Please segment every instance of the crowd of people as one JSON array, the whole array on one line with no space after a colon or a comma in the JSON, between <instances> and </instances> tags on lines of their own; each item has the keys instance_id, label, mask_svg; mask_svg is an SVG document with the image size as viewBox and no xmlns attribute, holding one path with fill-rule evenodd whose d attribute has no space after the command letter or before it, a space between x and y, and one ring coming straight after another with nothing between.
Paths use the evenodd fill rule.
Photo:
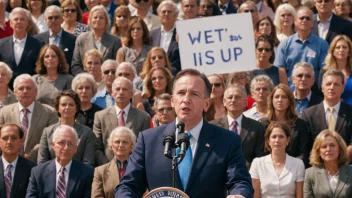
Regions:
<instances>
[{"instance_id":1,"label":"crowd of people","mask_svg":"<svg viewBox=\"0 0 352 198\"><path fill-rule=\"evenodd\" d=\"M176 187L193 198L203 197L256 198L262 197L313 198L331 197L348 198L352 197L352 126L352 5L351 0L176 0L9 0L0 0L0 197L8 198L35 197L141 197L147 192L162 186L172 186L171 160L163 156L163 139L170 131L179 136L176 125L183 121L191 144L177 170ZM249 71L244 64L239 72L211 74L207 76L194 69L182 69L180 53L179 38L176 26L177 21L216 16L247 12L251 14L255 43L255 69Z\"/></svg>"}]
</instances>

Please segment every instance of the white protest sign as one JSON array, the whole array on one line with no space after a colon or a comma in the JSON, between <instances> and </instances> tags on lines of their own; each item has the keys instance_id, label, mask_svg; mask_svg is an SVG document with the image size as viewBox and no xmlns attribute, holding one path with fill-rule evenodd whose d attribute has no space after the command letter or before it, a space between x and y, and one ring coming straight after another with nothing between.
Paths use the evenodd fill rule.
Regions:
<instances>
[{"instance_id":1,"label":"white protest sign","mask_svg":"<svg viewBox=\"0 0 352 198\"><path fill-rule=\"evenodd\" d=\"M182 69L190 68L199 70L207 75L217 73L228 73L238 71L246 71L256 69L255 46L254 35L252 21L250 13L244 13L242 14L234 14L200 18L190 20L178 21L176 25L177 32L179 36L179 44Z\"/></svg>"}]
</instances>

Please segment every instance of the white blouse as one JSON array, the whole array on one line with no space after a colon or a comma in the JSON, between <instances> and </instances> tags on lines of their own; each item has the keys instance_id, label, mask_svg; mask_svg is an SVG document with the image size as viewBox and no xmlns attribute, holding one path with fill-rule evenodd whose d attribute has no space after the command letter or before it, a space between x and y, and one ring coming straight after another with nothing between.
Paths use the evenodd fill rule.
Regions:
<instances>
[{"instance_id":1,"label":"white blouse","mask_svg":"<svg viewBox=\"0 0 352 198\"><path fill-rule=\"evenodd\" d=\"M34 19L36 18L31 15L33 21L33 23L34 21L37 26L39 31L38 34L41 33L48 31L49 29L47 25L47 24L44 19L45 19L44 13L43 13L37 18L39 19Z\"/></svg>"}]
</instances>

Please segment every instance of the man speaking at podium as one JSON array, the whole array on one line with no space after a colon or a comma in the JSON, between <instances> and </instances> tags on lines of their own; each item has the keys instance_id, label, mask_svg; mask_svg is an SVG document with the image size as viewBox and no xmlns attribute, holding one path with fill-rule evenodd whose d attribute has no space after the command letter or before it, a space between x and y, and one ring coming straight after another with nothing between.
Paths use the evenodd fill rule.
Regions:
<instances>
[{"instance_id":1,"label":"man speaking at podium","mask_svg":"<svg viewBox=\"0 0 352 198\"><path fill-rule=\"evenodd\" d=\"M238 197L249 198L253 197L253 190L250 176L248 172L242 152L241 139L237 134L210 124L203 120L203 111L207 111L210 105L210 99L211 85L205 76L196 70L190 69L180 71L174 80L173 95L171 101L177 115L176 124L175 122L152 129L145 130L139 134L138 140L134 150L131 154L125 174L115 192L115 198L141 198L146 189L152 190L161 187L173 187L172 168L172 161L164 156L164 148L163 143L164 137L173 132L177 133L176 126L178 122L183 122L185 133L187 133L190 141L190 145L183 160L177 168L176 179L176 188L182 190L191 198L236 198ZM180 134L175 134L176 137Z\"/></svg>"}]
</instances>

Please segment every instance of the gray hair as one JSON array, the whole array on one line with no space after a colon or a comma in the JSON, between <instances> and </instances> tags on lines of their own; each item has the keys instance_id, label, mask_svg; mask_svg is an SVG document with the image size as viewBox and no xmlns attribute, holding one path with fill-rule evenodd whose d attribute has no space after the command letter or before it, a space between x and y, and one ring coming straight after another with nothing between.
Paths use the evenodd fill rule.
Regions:
<instances>
[{"instance_id":1,"label":"gray hair","mask_svg":"<svg viewBox=\"0 0 352 198\"><path fill-rule=\"evenodd\" d=\"M290 12L292 14L293 18L296 18L296 12L295 8L291 5L287 3L283 4L281 4L277 9L275 13L275 17L273 22L276 28L276 32L279 33L281 32L281 25L280 20L281 12L286 11Z\"/></svg>"},{"instance_id":2,"label":"gray hair","mask_svg":"<svg viewBox=\"0 0 352 198\"><path fill-rule=\"evenodd\" d=\"M302 6L298 8L300 9L297 10L297 15L298 14L298 12L300 12L302 10L308 10L306 11L310 12L310 16L313 16L314 15L313 11L308 7L306 6ZM297 18L297 16L296 14L296 17L294 18Z\"/></svg>"},{"instance_id":3,"label":"gray hair","mask_svg":"<svg viewBox=\"0 0 352 198\"><path fill-rule=\"evenodd\" d=\"M72 133L73 136L74 134L76 145L78 145L78 137L77 132L73 127L66 125L60 125L60 126L56 128L53 134L52 139L53 142L56 142L57 139L60 134L64 132L68 131Z\"/></svg>"},{"instance_id":4,"label":"gray hair","mask_svg":"<svg viewBox=\"0 0 352 198\"><path fill-rule=\"evenodd\" d=\"M322 81L322 86L324 83L326 75L327 76L338 76L341 78L341 82L343 86L344 84L344 74L342 73L343 72L337 69L329 69L324 73Z\"/></svg>"},{"instance_id":5,"label":"gray hair","mask_svg":"<svg viewBox=\"0 0 352 198\"><path fill-rule=\"evenodd\" d=\"M245 1L245 2L241 4L241 5L238 9L238 13L243 13L244 9L244 8L246 5L251 6L252 6L255 12L258 12L258 10L255 3L251 1Z\"/></svg>"},{"instance_id":6,"label":"gray hair","mask_svg":"<svg viewBox=\"0 0 352 198\"><path fill-rule=\"evenodd\" d=\"M156 97L155 101L154 102L154 108L156 108L159 102L164 100L171 101L171 95L167 93L164 93Z\"/></svg>"},{"instance_id":7,"label":"gray hair","mask_svg":"<svg viewBox=\"0 0 352 198\"><path fill-rule=\"evenodd\" d=\"M86 81L90 83L92 87L93 97L97 92L97 84L94 79L94 78L91 74L85 73L81 73L79 74L73 78L72 83L72 87L71 85L73 91L77 92L77 90L78 84L82 83Z\"/></svg>"},{"instance_id":8,"label":"gray hair","mask_svg":"<svg viewBox=\"0 0 352 198\"><path fill-rule=\"evenodd\" d=\"M137 73L135 66L131 63L129 62L123 62L119 64L118 63L117 69L120 67L125 66L129 67L132 71L135 76Z\"/></svg>"},{"instance_id":9,"label":"gray hair","mask_svg":"<svg viewBox=\"0 0 352 198\"><path fill-rule=\"evenodd\" d=\"M166 0L162 1L159 5L157 9L157 13L159 14L160 13L163 6L168 5L172 6L172 7L174 11L174 13L172 14L178 15L179 13L179 9L178 9L176 4L171 0Z\"/></svg>"},{"instance_id":10,"label":"gray hair","mask_svg":"<svg viewBox=\"0 0 352 198\"><path fill-rule=\"evenodd\" d=\"M103 74L105 66L110 65L111 64L115 66L116 68L116 70L119 64L117 61L111 59L107 59L109 60L104 61L101 66L101 71Z\"/></svg>"},{"instance_id":11,"label":"gray hair","mask_svg":"<svg viewBox=\"0 0 352 198\"><path fill-rule=\"evenodd\" d=\"M270 92L273 90L274 86L272 79L266 75L258 75L256 76L251 80L250 89L253 90L257 84L257 83L262 82L266 82L268 83Z\"/></svg>"},{"instance_id":12,"label":"gray hair","mask_svg":"<svg viewBox=\"0 0 352 198\"><path fill-rule=\"evenodd\" d=\"M92 21L93 13L97 11L103 11L104 13L104 15L106 19L106 23L105 32L109 32L109 30L111 26L111 22L110 17L106 9L103 5L97 5L93 7L90 11L90 12L88 20L88 25L91 30L92 28Z\"/></svg>"},{"instance_id":13,"label":"gray hair","mask_svg":"<svg viewBox=\"0 0 352 198\"><path fill-rule=\"evenodd\" d=\"M125 77L120 76L116 78L113 82L112 86L112 90L114 90L116 86L117 83L121 81L125 81L128 82L129 86L131 91L133 91L133 85L132 81Z\"/></svg>"},{"instance_id":14,"label":"gray hair","mask_svg":"<svg viewBox=\"0 0 352 198\"><path fill-rule=\"evenodd\" d=\"M200 4L200 0L195 0L197 6L201 5ZM183 5L183 0L181 0L181 4Z\"/></svg>"},{"instance_id":15,"label":"gray hair","mask_svg":"<svg viewBox=\"0 0 352 198\"><path fill-rule=\"evenodd\" d=\"M0 62L0 68L4 68L6 70L6 74L9 78L10 80L13 76L13 72L11 68L5 63L4 62Z\"/></svg>"},{"instance_id":16,"label":"gray hair","mask_svg":"<svg viewBox=\"0 0 352 198\"><path fill-rule=\"evenodd\" d=\"M52 6L48 6L45 10L44 15L46 19L48 16L48 12L51 12L49 11L54 10L58 12L61 18L62 16L62 12L61 8L55 5L50 5Z\"/></svg>"},{"instance_id":17,"label":"gray hair","mask_svg":"<svg viewBox=\"0 0 352 198\"><path fill-rule=\"evenodd\" d=\"M136 136L132 130L128 128L123 126L118 126L120 127L115 128L111 133L108 139L108 146L110 147L112 145L114 137L119 134L121 133L125 133L125 134L129 135L129 136L131 140L132 145L135 145L136 143Z\"/></svg>"},{"instance_id":18,"label":"gray hair","mask_svg":"<svg viewBox=\"0 0 352 198\"><path fill-rule=\"evenodd\" d=\"M242 91L242 94L244 98L247 98L247 92L245 88L239 84L235 83L233 84L229 84L226 88L224 92L224 95L226 95L226 92L230 89L234 88L239 89Z\"/></svg>"},{"instance_id":19,"label":"gray hair","mask_svg":"<svg viewBox=\"0 0 352 198\"><path fill-rule=\"evenodd\" d=\"M38 89L37 85L34 79L28 74L22 74L18 76L17 76L14 81L14 90L16 90L17 84L18 84L20 80L28 80L32 81L33 85L35 89Z\"/></svg>"},{"instance_id":20,"label":"gray hair","mask_svg":"<svg viewBox=\"0 0 352 198\"><path fill-rule=\"evenodd\" d=\"M11 12L9 16L9 19L12 20L14 14L18 13L19 12L24 12L26 15L28 21L32 20L31 19L31 15L29 11L23 8L19 7L15 8L11 11Z\"/></svg>"},{"instance_id":21,"label":"gray hair","mask_svg":"<svg viewBox=\"0 0 352 198\"><path fill-rule=\"evenodd\" d=\"M310 69L313 76L315 75L314 68L310 63L304 62L299 62L295 64L292 71L292 76L295 76L298 69L301 68L308 68Z\"/></svg>"}]
</instances>

